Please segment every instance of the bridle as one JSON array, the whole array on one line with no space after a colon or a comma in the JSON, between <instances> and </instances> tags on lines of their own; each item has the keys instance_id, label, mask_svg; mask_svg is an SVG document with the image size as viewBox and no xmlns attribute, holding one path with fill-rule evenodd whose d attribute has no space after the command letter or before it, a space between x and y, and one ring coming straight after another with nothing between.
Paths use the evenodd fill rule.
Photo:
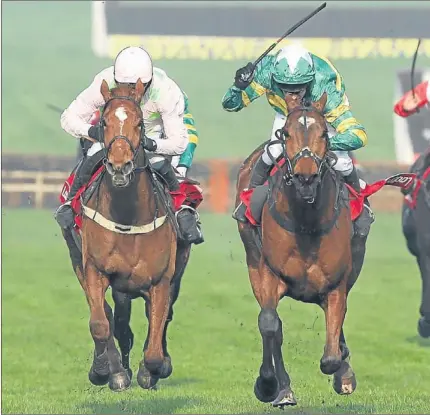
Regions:
<instances>
[{"instance_id":1,"label":"bridle","mask_svg":"<svg viewBox=\"0 0 430 415\"><path fill-rule=\"evenodd\" d=\"M327 165L330 166L334 164L333 159L337 158L333 153L326 151L323 157L321 157L314 153L308 146L309 140L309 134L306 117L306 113L312 112L316 112L324 118L324 115L313 106L305 104L293 109L293 110L287 114L286 124L290 116L300 111L303 115L304 119L304 128L305 146L300 151L296 153L292 159L289 158L286 149L286 141L291 138L290 134L283 127L275 132L276 140L271 141L267 146L267 152L273 163L277 166L278 170L284 171L283 177L287 185L291 185L297 163L303 158L311 158L317 166L318 171L317 173L320 177L323 167ZM285 161L285 169L281 169L277 161L270 152L270 146L275 145L276 144L282 144L282 157ZM328 131L326 126L322 138L325 142L328 147Z\"/></svg>"},{"instance_id":2,"label":"bridle","mask_svg":"<svg viewBox=\"0 0 430 415\"><path fill-rule=\"evenodd\" d=\"M145 131L142 111L140 106L132 97L126 96L113 96L104 104L101 117L99 122L100 126L101 135L98 140L104 145L104 129L107 125L105 120L104 115L108 106L112 101L117 100L124 100L132 102L137 108L141 119L139 124L140 128L140 134L139 145L135 148L130 140L127 136L121 135L115 135L107 147L104 147L104 158L103 163L107 166L108 157L111 150L113 144L118 140L124 140L129 146L131 150L133 155L131 161L131 171L137 171L142 170L146 168L148 164L147 158L145 158L145 165L138 168L136 161L140 148L144 149L147 138L145 134Z\"/></svg>"}]
</instances>

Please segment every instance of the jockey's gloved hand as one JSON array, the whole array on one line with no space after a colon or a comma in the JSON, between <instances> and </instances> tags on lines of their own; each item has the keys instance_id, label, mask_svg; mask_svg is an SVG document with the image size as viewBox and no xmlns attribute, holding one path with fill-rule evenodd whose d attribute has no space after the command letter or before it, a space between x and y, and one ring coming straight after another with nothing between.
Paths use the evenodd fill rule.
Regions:
<instances>
[{"instance_id":1,"label":"jockey's gloved hand","mask_svg":"<svg viewBox=\"0 0 430 415\"><path fill-rule=\"evenodd\" d=\"M145 141L144 146L143 144L144 149L148 150L150 152L155 152L157 148L157 143L153 140L149 138L148 137Z\"/></svg>"},{"instance_id":2,"label":"jockey's gloved hand","mask_svg":"<svg viewBox=\"0 0 430 415\"><path fill-rule=\"evenodd\" d=\"M88 136L98 141L102 141L103 133L103 128L101 124L99 123L97 123L97 124L90 127L88 131Z\"/></svg>"},{"instance_id":3,"label":"jockey's gloved hand","mask_svg":"<svg viewBox=\"0 0 430 415\"><path fill-rule=\"evenodd\" d=\"M237 70L235 78L234 85L238 88L242 90L246 89L249 86L253 79L254 73L254 68L255 70L253 63L250 62L244 67Z\"/></svg>"}]
</instances>

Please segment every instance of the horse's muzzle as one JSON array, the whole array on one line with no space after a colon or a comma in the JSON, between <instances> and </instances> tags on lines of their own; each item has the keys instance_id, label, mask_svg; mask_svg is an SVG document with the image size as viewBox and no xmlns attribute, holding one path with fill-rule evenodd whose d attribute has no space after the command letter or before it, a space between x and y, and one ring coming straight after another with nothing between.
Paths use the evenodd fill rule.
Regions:
<instances>
[{"instance_id":1,"label":"horse's muzzle","mask_svg":"<svg viewBox=\"0 0 430 415\"><path fill-rule=\"evenodd\" d=\"M294 174L293 179L292 178L297 194L298 198L308 203L314 203L315 199L316 199L318 186L320 183L320 178L318 174L312 174L308 175L304 174Z\"/></svg>"},{"instance_id":2,"label":"horse's muzzle","mask_svg":"<svg viewBox=\"0 0 430 415\"><path fill-rule=\"evenodd\" d=\"M134 165L133 161L129 161L125 163L119 167L115 167L108 159L105 163L107 172L112 178L112 182L114 187L119 187L119 188L128 186L131 180L131 174L134 169Z\"/></svg>"}]
</instances>

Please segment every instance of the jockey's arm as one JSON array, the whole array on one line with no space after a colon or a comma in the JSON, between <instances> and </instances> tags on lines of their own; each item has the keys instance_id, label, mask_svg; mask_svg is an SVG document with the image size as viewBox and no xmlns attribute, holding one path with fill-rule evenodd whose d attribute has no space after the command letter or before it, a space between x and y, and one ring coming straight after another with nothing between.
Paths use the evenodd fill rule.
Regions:
<instances>
[{"instance_id":1,"label":"jockey's arm","mask_svg":"<svg viewBox=\"0 0 430 415\"><path fill-rule=\"evenodd\" d=\"M158 138L153 139L157 145L156 153L172 156L181 155L186 149L189 141L188 136L187 129L184 123L184 116L185 106L184 97L179 88L175 84L175 87L170 88L160 100L158 109L162 119L166 139Z\"/></svg>"},{"instance_id":2,"label":"jockey's arm","mask_svg":"<svg viewBox=\"0 0 430 415\"><path fill-rule=\"evenodd\" d=\"M188 139L188 143L186 148L184 152L180 156L177 168L180 172L184 170L183 174L190 168L193 160L195 150L198 144L199 136L195 124L193 116L190 112L186 112L184 116L184 123L187 130Z\"/></svg>"},{"instance_id":3,"label":"jockey's arm","mask_svg":"<svg viewBox=\"0 0 430 415\"><path fill-rule=\"evenodd\" d=\"M242 90L233 85L226 92L222 100L222 107L229 112L237 112L248 106L252 102L261 96L266 93L268 85L270 85L270 65L272 65L272 56L266 56L256 67L253 80L249 86L244 90Z\"/></svg>"},{"instance_id":4,"label":"jockey's arm","mask_svg":"<svg viewBox=\"0 0 430 415\"><path fill-rule=\"evenodd\" d=\"M343 90L339 90L333 85L329 85L327 93L327 103L324 111L327 122L336 130L336 134L330 139L330 150L339 151L353 151L365 146L367 143L367 135L364 128L356 119L351 112L348 99Z\"/></svg>"},{"instance_id":5,"label":"jockey's arm","mask_svg":"<svg viewBox=\"0 0 430 415\"><path fill-rule=\"evenodd\" d=\"M430 81L425 81L414 87L415 97L411 90L404 94L402 98L395 104L394 108L394 112L398 115L402 117L407 117L417 112L418 109L423 107L429 103L430 99Z\"/></svg>"},{"instance_id":6,"label":"jockey's arm","mask_svg":"<svg viewBox=\"0 0 430 415\"><path fill-rule=\"evenodd\" d=\"M103 79L106 79L108 75L106 75L105 70L96 75L91 85L79 94L76 98L61 115L61 127L69 134L77 138L88 135L88 129L92 126L91 119L93 115L100 107L104 105L104 99L101 94L100 89Z\"/></svg>"}]
</instances>

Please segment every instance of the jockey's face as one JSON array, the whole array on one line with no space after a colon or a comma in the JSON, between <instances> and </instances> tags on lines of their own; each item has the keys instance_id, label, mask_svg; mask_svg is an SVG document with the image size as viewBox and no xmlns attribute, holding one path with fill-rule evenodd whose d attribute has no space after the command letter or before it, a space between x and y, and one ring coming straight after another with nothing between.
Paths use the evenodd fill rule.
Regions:
<instances>
[{"instance_id":1,"label":"jockey's face","mask_svg":"<svg viewBox=\"0 0 430 415\"><path fill-rule=\"evenodd\" d=\"M304 97L308 88L309 84L278 84L278 86L284 94L286 96L293 96L295 100L296 99L300 100L301 101Z\"/></svg>"}]
</instances>

